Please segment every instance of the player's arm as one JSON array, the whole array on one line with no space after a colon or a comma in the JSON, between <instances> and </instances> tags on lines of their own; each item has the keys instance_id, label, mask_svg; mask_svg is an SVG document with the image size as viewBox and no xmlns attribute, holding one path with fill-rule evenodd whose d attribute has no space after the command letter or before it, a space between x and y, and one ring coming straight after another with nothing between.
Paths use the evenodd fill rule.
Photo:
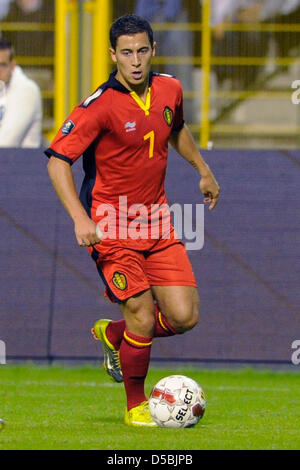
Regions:
<instances>
[{"instance_id":1,"label":"player's arm","mask_svg":"<svg viewBox=\"0 0 300 470\"><path fill-rule=\"evenodd\" d=\"M80 246L90 246L100 242L100 238L96 235L96 225L86 212L78 196L72 171L69 163L58 158L52 156L48 163L48 173L53 186L61 202L72 219L74 223L74 229L77 241Z\"/></svg>"},{"instance_id":2,"label":"player's arm","mask_svg":"<svg viewBox=\"0 0 300 470\"><path fill-rule=\"evenodd\" d=\"M201 176L201 179L199 185L201 191L205 197L204 202L210 204L209 207L210 210L214 209L217 204L220 192L220 188L212 172L200 153L189 130L185 124L179 132L173 132L170 138L170 142L173 148L187 161L198 171Z\"/></svg>"}]
</instances>

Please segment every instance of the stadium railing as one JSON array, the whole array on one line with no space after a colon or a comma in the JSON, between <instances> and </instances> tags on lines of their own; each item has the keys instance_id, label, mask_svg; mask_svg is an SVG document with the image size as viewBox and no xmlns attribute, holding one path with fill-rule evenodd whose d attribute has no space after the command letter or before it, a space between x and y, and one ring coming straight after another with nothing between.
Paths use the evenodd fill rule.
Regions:
<instances>
[{"instance_id":1,"label":"stadium railing","mask_svg":"<svg viewBox=\"0 0 300 470\"><path fill-rule=\"evenodd\" d=\"M235 136L239 135L248 136L260 136L267 135L271 137L286 136L291 136L295 137L299 135L300 127L296 122L292 125L267 122L263 125L227 123L220 122L222 117L243 101L253 98L264 103L271 100L291 100L292 89L266 89L265 85L267 80L279 74L282 68L300 64L300 59L296 56L272 57L268 55L263 57L255 56L232 56L229 47L227 56L213 56L212 51L212 35L216 28L211 26L211 0L203 0L201 21L190 23L154 23L152 28L156 31L188 31L201 32L201 48L198 56L191 57L181 56L163 56L155 57L153 63L159 65L182 64L189 64L195 67L201 67L202 73L201 90L184 90L184 94L187 99L198 99L201 104L201 121L197 123L190 123L191 130L199 137L199 141L202 148L206 148L213 135L226 136ZM244 68L259 68L267 66L273 72L267 73L256 82L251 84L251 88L232 90L211 89L211 71L218 66ZM251 32L269 33L300 34L300 23L250 23L229 23L222 25L224 30L238 33ZM227 100L227 104L219 115L213 120L210 115L211 104L213 100Z\"/></svg>"},{"instance_id":2,"label":"stadium railing","mask_svg":"<svg viewBox=\"0 0 300 470\"><path fill-rule=\"evenodd\" d=\"M222 119L244 101L255 99L257 103L279 102L291 100L292 89L272 89L264 86L267 80L278 73L285 67L300 64L300 59L296 56L285 56L279 57L267 55L263 57L249 55L241 57L233 55L229 47L225 48L226 55L222 56L213 55L213 34L216 28L211 26L211 0L203 0L201 17L195 16L195 22L177 23L152 23L154 31L189 31L201 34L201 40L196 40L195 56L156 56L153 61L156 68L169 65L188 64L201 71L201 88L184 89L185 99L192 101L201 107L199 114L200 118L189 123L192 131L199 141L202 148L207 148L209 141L219 136L253 136L296 137L299 133L300 127L297 123L289 124L267 121L263 124L241 124ZM42 94L46 111L43 129L48 138L52 137L73 107L82 99L96 89L99 84L105 81L112 67L108 52L109 29L117 0L46 0L45 3L55 10L54 22L3 21L0 26L5 38L6 33L47 31L52 34L55 47L54 57L43 55L43 44L40 44L40 55L17 55L17 60L20 65L29 68L50 71L51 79L42 85ZM216 88L211 86L211 72L220 67L226 68L228 78L232 67L242 70L259 69L267 67L274 70L271 74L267 74L247 88L231 89ZM227 23L222 26L225 31L236 33L291 34L300 34L300 23L269 23ZM212 105L215 101L221 109L217 116L212 117ZM130 12L129 3L125 10Z\"/></svg>"},{"instance_id":3,"label":"stadium railing","mask_svg":"<svg viewBox=\"0 0 300 470\"><path fill-rule=\"evenodd\" d=\"M40 85L43 102L44 115L43 126L43 130L45 133L53 128L54 77L53 79L54 69L53 40L55 27L53 16L53 0L45 0L42 5L41 11L37 10L34 14L22 14L22 10L14 8L15 4L12 4L12 9L4 19L0 23L1 34L3 39L11 41L16 50L16 60L19 65L24 68L26 73ZM50 43L45 50L45 40ZM52 48L52 53L48 53Z\"/></svg>"},{"instance_id":4,"label":"stadium railing","mask_svg":"<svg viewBox=\"0 0 300 470\"><path fill-rule=\"evenodd\" d=\"M110 70L110 65L108 55L109 27L111 20L111 2L104 0L47 0L43 3L45 16L54 20L52 21L26 19L28 15L24 15L20 18L13 18L11 14L7 21L1 22L1 31L13 44L17 34L23 33L25 46L22 55L17 52L16 61L40 84L42 93L44 112L43 131L47 140L51 140L59 127L69 113L82 98L96 89L100 82L104 82ZM30 46L26 47L27 39L27 34L37 34L41 32L51 33L50 40L53 44L54 52L51 56L44 54L45 44L36 35L35 42L35 55L30 54L31 50ZM44 77L45 71L49 72L46 81Z\"/></svg>"},{"instance_id":5,"label":"stadium railing","mask_svg":"<svg viewBox=\"0 0 300 470\"><path fill-rule=\"evenodd\" d=\"M55 132L64 120L66 116L83 97L89 94L98 87L100 83L106 81L110 68L108 55L109 41L109 28L111 16L111 3L105 0L78 1L74 0L55 0L55 85L54 128Z\"/></svg>"}]
</instances>

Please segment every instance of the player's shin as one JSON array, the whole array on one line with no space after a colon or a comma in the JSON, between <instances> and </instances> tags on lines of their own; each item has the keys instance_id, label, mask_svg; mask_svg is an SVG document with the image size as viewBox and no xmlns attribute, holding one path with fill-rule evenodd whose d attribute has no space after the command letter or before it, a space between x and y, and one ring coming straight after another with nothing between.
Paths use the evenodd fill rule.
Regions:
<instances>
[{"instance_id":1,"label":"player's shin","mask_svg":"<svg viewBox=\"0 0 300 470\"><path fill-rule=\"evenodd\" d=\"M155 305L155 322L154 337L166 337L175 335L180 333L173 328L166 319L165 317L159 309L158 305L156 303Z\"/></svg>"},{"instance_id":2,"label":"player's shin","mask_svg":"<svg viewBox=\"0 0 300 470\"><path fill-rule=\"evenodd\" d=\"M120 349L120 360L122 369L127 400L127 409L129 410L134 407L147 400L144 389L144 385L149 366L152 341L152 337L142 337L134 334L125 329L122 343Z\"/></svg>"}]
</instances>

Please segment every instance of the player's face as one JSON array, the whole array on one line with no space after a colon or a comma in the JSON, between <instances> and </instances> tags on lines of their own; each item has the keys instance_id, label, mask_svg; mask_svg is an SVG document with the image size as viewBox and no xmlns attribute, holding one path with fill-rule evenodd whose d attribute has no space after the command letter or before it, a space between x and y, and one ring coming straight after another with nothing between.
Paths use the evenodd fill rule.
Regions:
<instances>
[{"instance_id":1,"label":"player's face","mask_svg":"<svg viewBox=\"0 0 300 470\"><path fill-rule=\"evenodd\" d=\"M152 48L148 36L146 32L129 35L123 35L118 38L117 43L116 50L110 49L111 56L113 61L117 66L118 71L116 77L121 83L131 90L139 89L148 84L148 78L151 66L152 57L155 55L155 42Z\"/></svg>"},{"instance_id":2,"label":"player's face","mask_svg":"<svg viewBox=\"0 0 300 470\"><path fill-rule=\"evenodd\" d=\"M13 70L15 66L15 62L14 61L10 59L10 50L8 49L3 49L5 50L0 50L0 80L7 84L10 80Z\"/></svg>"}]
</instances>

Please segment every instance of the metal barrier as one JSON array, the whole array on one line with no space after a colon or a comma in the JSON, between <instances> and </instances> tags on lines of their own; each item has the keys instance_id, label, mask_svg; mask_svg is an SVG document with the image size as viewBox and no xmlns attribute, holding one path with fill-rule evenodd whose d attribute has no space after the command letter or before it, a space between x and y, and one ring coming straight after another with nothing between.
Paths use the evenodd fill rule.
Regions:
<instances>
[{"instance_id":1,"label":"metal barrier","mask_svg":"<svg viewBox=\"0 0 300 470\"><path fill-rule=\"evenodd\" d=\"M216 118L213 123L210 117L211 100L230 99L237 103L255 97L258 101L275 100L282 100L291 101L291 91L287 89L283 90L261 89L256 85L253 89L229 90L212 90L210 84L212 68L218 66L233 67L259 67L267 65L276 69L293 65L300 65L300 59L296 57L266 57L250 56L245 57L227 56L213 56L212 51L212 34L217 28L211 26L211 0L202 0L202 16L201 21L190 23L156 23L152 24L154 31L188 31L201 32L202 40L198 56L191 57L183 56L163 56L155 57L153 62L155 65L186 64L202 68L202 80L201 89L197 91L184 89L184 94L187 99L198 99L201 103L201 123L190 123L191 130L198 136L201 147L206 148L212 135L246 135L259 136L266 134L273 136L299 136L300 125L273 124L268 121L263 125L248 124L244 125L221 123ZM239 32L286 33L300 33L300 24L296 23L285 24L261 22L263 23L229 23L222 25L224 31Z\"/></svg>"},{"instance_id":2,"label":"metal barrier","mask_svg":"<svg viewBox=\"0 0 300 470\"><path fill-rule=\"evenodd\" d=\"M69 113L80 100L107 79L110 68L108 56L109 40L109 29L111 12L110 3L106 0L92 0L88 1L78 0L56 0L55 7L56 24L55 31L55 98L54 119L56 131Z\"/></svg>"},{"instance_id":3,"label":"metal barrier","mask_svg":"<svg viewBox=\"0 0 300 470\"><path fill-rule=\"evenodd\" d=\"M55 21L24 21L1 22L2 34L21 32L48 32L52 34L55 45L55 57L42 54L44 44L41 44L41 53L37 55L17 55L17 60L20 65L27 67L37 67L51 70L52 78L52 86L42 88L42 95L45 103L50 103L50 118L43 129L50 131L47 136L50 140L72 108L82 99L93 91L102 83L107 80L112 65L108 54L109 42L109 28L114 15L134 11L134 2L130 0L46 0L46 4L55 9ZM262 125L232 123L211 117L212 103L228 100L229 104L226 109L229 113L233 106L243 101L253 98L264 103L274 99L284 103L290 100L292 91L287 89L265 89L262 84L257 84L251 89L235 89L225 90L211 86L211 73L217 67L246 69L257 68L267 65L277 70L281 67L300 65L300 59L296 57L261 57L252 55L241 57L232 55L222 56L213 55L212 35L217 29L211 25L211 0L202 0L202 14L194 14L194 22L151 22L155 33L171 31L201 33L201 40L197 38L194 55L158 55L153 60L154 67L161 68L182 64L193 66L197 70L201 71L201 86L197 89L184 86L184 95L187 101L202 108L199 113L201 121L193 120L189 123L192 131L199 141L202 148L207 148L208 142L215 136L229 136L244 135L259 136L265 134L272 136L299 136L300 126L296 123L290 124L266 122ZM222 26L224 31L243 33L300 34L300 23L262 23L227 23Z\"/></svg>"},{"instance_id":4,"label":"metal barrier","mask_svg":"<svg viewBox=\"0 0 300 470\"><path fill-rule=\"evenodd\" d=\"M36 9L24 12L21 3L17 2L11 2L9 11L6 16L0 24L0 28L3 39L12 42L16 52L16 61L24 68L27 75L28 75L39 84L43 100L44 116L43 128L44 132L53 127L53 119L54 81L53 77L54 71L54 4L53 0L44 0Z\"/></svg>"},{"instance_id":5,"label":"metal barrier","mask_svg":"<svg viewBox=\"0 0 300 470\"><path fill-rule=\"evenodd\" d=\"M35 43L36 54L32 56L30 48L19 55L17 47L16 62L26 68L40 84L45 109L46 103L50 101L50 111L44 118L43 130L50 141L65 118L81 99L92 92L98 85L106 80L110 69L110 65L108 57L109 35L109 28L111 20L111 2L107 0L45 0L44 7L53 13L53 21L42 21L38 18L27 21L27 14L15 19L11 13L7 21L0 22L4 39L9 39L14 45L17 34L24 34L23 44L27 44L27 34L46 32L52 34L50 39L54 46L54 50L51 56L45 54L45 41L37 39ZM38 73L42 76L45 69L49 70L51 75L50 83L44 84L42 77L39 81ZM33 68L40 72L33 72Z\"/></svg>"}]
</instances>

